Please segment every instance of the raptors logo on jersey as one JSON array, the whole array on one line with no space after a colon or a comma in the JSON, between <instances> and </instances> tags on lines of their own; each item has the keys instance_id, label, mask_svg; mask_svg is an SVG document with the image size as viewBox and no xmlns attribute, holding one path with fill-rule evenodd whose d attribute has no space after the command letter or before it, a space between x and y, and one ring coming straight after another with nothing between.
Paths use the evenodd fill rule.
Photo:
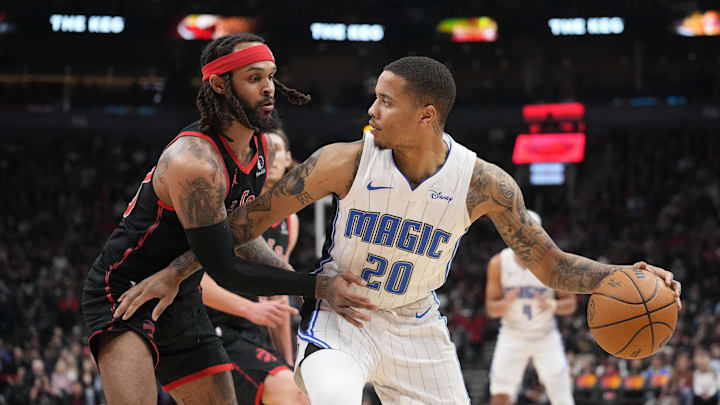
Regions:
<instances>
[{"instance_id":1,"label":"raptors logo on jersey","mask_svg":"<svg viewBox=\"0 0 720 405\"><path fill-rule=\"evenodd\" d=\"M348 270L360 276L368 282L366 287L355 286L356 292L368 296L383 309L391 309L411 303L427 297L444 283L460 239L471 223L466 206L466 198L476 155L444 133L444 139L449 148L445 163L435 174L414 188L395 165L392 150L376 148L371 134L366 132L361 160L351 189L345 198L334 201L335 215L327 234L325 254L318 271L334 272L338 269Z\"/></svg>"}]
</instances>

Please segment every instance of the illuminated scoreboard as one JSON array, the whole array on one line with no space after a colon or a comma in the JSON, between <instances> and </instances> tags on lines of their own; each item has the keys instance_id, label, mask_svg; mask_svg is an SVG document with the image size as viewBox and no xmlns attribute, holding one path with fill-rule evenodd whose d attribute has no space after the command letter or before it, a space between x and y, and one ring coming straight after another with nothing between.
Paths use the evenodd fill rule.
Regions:
<instances>
[{"instance_id":1,"label":"illuminated scoreboard","mask_svg":"<svg viewBox=\"0 0 720 405\"><path fill-rule=\"evenodd\" d=\"M586 138L585 133L585 106L581 103L555 103L545 104L527 105L523 107L523 120L528 126L528 133L517 135L513 155L513 163L518 164L530 164L530 179L532 185L556 185L563 184L565 180L564 172L565 164L581 162L584 158Z\"/></svg>"}]
</instances>

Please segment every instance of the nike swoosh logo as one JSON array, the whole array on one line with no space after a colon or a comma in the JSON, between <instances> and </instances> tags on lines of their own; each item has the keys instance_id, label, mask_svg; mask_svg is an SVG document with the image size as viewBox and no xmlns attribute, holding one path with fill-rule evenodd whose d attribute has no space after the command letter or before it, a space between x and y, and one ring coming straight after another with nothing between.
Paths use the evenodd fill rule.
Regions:
<instances>
[{"instance_id":1,"label":"nike swoosh logo","mask_svg":"<svg viewBox=\"0 0 720 405\"><path fill-rule=\"evenodd\" d=\"M415 315L417 319L419 319L425 316L432 307L431 305L428 309L421 314L416 313Z\"/></svg>"},{"instance_id":2,"label":"nike swoosh logo","mask_svg":"<svg viewBox=\"0 0 720 405\"><path fill-rule=\"evenodd\" d=\"M371 191L373 190L388 189L392 189L392 187L388 186L372 186L372 181L367 185L367 189Z\"/></svg>"}]
</instances>

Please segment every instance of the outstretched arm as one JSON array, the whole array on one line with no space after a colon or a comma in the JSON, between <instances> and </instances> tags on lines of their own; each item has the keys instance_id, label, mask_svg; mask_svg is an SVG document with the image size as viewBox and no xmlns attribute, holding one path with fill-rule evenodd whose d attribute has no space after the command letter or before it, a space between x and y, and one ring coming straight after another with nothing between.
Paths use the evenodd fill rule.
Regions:
<instances>
[{"instance_id":1,"label":"outstretched arm","mask_svg":"<svg viewBox=\"0 0 720 405\"><path fill-rule=\"evenodd\" d=\"M329 194L335 194L341 198L345 196L351 187L359 164L362 151L362 142L340 143L328 145L318 150L305 161L287 174L266 193L229 214L228 219L236 244L241 245L263 233L267 228L308 205Z\"/></svg>"},{"instance_id":2,"label":"outstretched arm","mask_svg":"<svg viewBox=\"0 0 720 405\"><path fill-rule=\"evenodd\" d=\"M495 165L477 159L475 165L467 200L468 213L473 221L484 215L488 215L503 239L523 264L532 271L540 281L554 289L574 293L593 293L605 277L622 269L642 268L653 272L662 278L675 292L679 306L680 283L674 280L671 272L640 262L634 265L610 265L597 262L584 257L564 252L559 249L543 228L528 215L520 189L511 176Z\"/></svg>"}]
</instances>

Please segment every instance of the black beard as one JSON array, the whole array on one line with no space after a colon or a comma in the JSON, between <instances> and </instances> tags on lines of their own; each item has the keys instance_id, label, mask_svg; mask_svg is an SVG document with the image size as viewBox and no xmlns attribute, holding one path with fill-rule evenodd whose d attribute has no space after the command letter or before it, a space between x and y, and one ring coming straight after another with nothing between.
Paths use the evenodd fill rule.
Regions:
<instances>
[{"instance_id":1,"label":"black beard","mask_svg":"<svg viewBox=\"0 0 720 405\"><path fill-rule=\"evenodd\" d=\"M243 105L243 109L248 119L248 121L251 125L256 127L262 133L266 133L277 129L281 127L281 121L278 113L276 109L273 110L268 117L264 117L259 113L257 109L251 109Z\"/></svg>"},{"instance_id":2,"label":"black beard","mask_svg":"<svg viewBox=\"0 0 720 405\"><path fill-rule=\"evenodd\" d=\"M269 116L265 117L258 111L261 106L267 102L269 98L261 101L255 108L250 107L246 102L235 95L241 105L250 125L256 127L260 133L266 133L277 129L281 127L281 121L278 113L276 109L273 109Z\"/></svg>"}]
</instances>

